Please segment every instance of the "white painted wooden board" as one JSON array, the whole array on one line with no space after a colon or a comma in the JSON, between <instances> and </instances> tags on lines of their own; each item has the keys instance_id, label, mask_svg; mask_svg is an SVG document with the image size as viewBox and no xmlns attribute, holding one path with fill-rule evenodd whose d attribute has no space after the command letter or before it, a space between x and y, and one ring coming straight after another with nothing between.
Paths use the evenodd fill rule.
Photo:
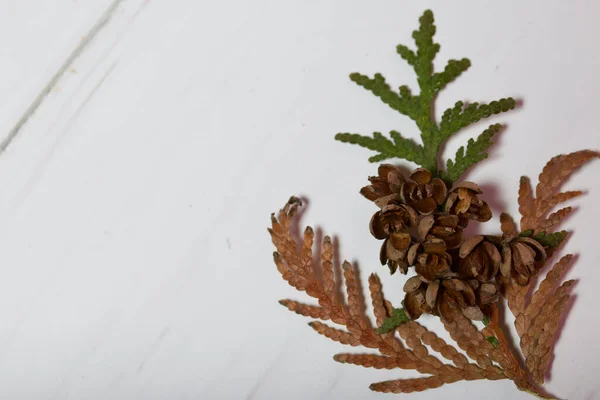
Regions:
<instances>
[{"instance_id":1,"label":"white painted wooden board","mask_svg":"<svg viewBox=\"0 0 600 400\"><path fill-rule=\"evenodd\" d=\"M73 62L0 158L0 271L0 397L17 399L375 399L387 396L368 391L369 383L416 375L409 371L376 371L334 363L331 355L348 350L310 331L304 318L285 311L276 301L282 298L308 300L281 281L271 260L272 248L266 230L270 213L280 208L292 193L308 197L310 203L302 221L339 236L341 255L359 264L363 283L372 271L380 272L389 298L399 303L403 276L388 277L377 261L378 244L366 229L373 207L356 193L377 166L367 163L368 151L333 141L336 131L367 133L395 129L416 138L416 127L347 79L348 72L383 73L393 85L416 84L412 70L394 53L396 43L411 44L410 34L424 8L435 10L440 44L437 69L449 58L469 57L474 65L439 97L439 111L459 100L486 101L511 95L524 101L521 109L492 119L507 124L487 160L468 175L486 188L485 200L517 216L516 191L520 175L536 176L550 156L584 148L600 149L597 121L600 59L596 50L598 4L590 1L451 1L383 1L371 6L359 1L205 1L123 0ZM595 265L600 256L595 235L599 216L598 161L574 175L565 188L587 190L564 227L576 231L564 250L580 254L568 278L578 278L575 303L560 336L548 389L563 399L600 399L594 369L600 352L596 330L600 329L595 292L600 274ZM87 16L67 37L72 45L60 58L43 47L31 47L42 68L30 80L20 66L28 63L7 52L3 59L23 79L2 75L0 86L24 94L14 102L3 92L2 134L9 131L77 45L81 33L93 28L112 3L79 2L77 12ZM416 399L480 398L530 398L507 381L458 383L411 396ZM0 16L5 35L14 34L14 49L30 46L15 33L31 18L46 19L33 3L28 12ZM447 156L487 126L484 122L466 130L448 143ZM49 27L42 36L50 42L63 31ZM55 17L61 27L73 19L67 11ZM496 219L482 227L485 233L498 230Z\"/></svg>"},{"instance_id":2,"label":"white painted wooden board","mask_svg":"<svg viewBox=\"0 0 600 400\"><path fill-rule=\"evenodd\" d=\"M2 0L0 4L2 23L0 27L0 46L2 57L0 73L3 78L0 82L0 149L4 149L20 129L29 116L45 98L61 90L60 85L53 84L57 78L65 73L76 73L77 71L69 65L71 60L81 52L85 43L92 39L94 33L101 29L119 2L114 0L98 0L87 2L74 0L46 1L10 1Z\"/></svg>"}]
</instances>

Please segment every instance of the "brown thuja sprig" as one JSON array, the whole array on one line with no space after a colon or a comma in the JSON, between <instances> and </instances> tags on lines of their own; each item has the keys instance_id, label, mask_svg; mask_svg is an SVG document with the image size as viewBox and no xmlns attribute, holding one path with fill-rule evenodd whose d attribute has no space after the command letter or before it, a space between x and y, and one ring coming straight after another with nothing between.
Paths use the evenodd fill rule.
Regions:
<instances>
[{"instance_id":1,"label":"brown thuja sprig","mask_svg":"<svg viewBox=\"0 0 600 400\"><path fill-rule=\"evenodd\" d=\"M347 304L340 302L334 294L333 253L330 239L325 236L321 258L322 275L319 280L312 263L313 255L311 250L314 236L312 228L306 228L302 243L297 243L290 231L292 218L301 204L299 199L292 197L277 216L272 215L272 226L269 230L274 244L277 250L274 254L274 261L281 275L290 285L316 299L319 305L308 305L289 300L282 300L280 304L297 313L341 325L345 330L336 328L319 321L308 323L316 332L342 344L365 347L378 350L379 354L337 354L333 359L339 362L381 369L413 369L427 376L411 379L401 379L371 384L370 389L381 392L406 393L438 387L444 384L465 380L491 379L511 379L523 390L536 391L526 378L526 374L519 366L505 344L504 336L497 334L493 324L486 334L482 333L458 310L452 315L452 319L443 319L444 325L452 337L475 363L416 321L410 321L400 325L396 330L386 333L377 333L370 325L360 303L355 273L351 264L345 261L343 267ZM392 316L394 310L383 295L380 280L373 273L369 278L369 290L378 326ZM438 354L451 363L443 363L429 351ZM492 334L501 345L495 345L489 340Z\"/></svg>"},{"instance_id":2,"label":"brown thuja sprig","mask_svg":"<svg viewBox=\"0 0 600 400\"><path fill-rule=\"evenodd\" d=\"M572 207L565 207L545 217L555 206L582 194L582 191L569 191L556 193L558 189L576 169L593 159L598 157L598 153L593 151L585 150L564 155L560 155L553 158L547 163L539 176L539 181L534 194L528 177L523 176L520 182L518 202L519 206L519 211L522 216L520 223L522 231L526 232L531 230L533 234L548 233L567 215L571 212Z\"/></svg>"},{"instance_id":3,"label":"brown thuja sprig","mask_svg":"<svg viewBox=\"0 0 600 400\"><path fill-rule=\"evenodd\" d=\"M573 257L570 253L560 259L550 270L527 304L526 300L531 289L532 282L520 287L513 279L505 283L505 294L510 309L515 317L515 327L520 338L520 345L526 365L535 384L542 384L551 358L555 334L570 298L569 292L575 281L569 280L559 284ZM550 213L557 205L582 194L581 191L558 192L560 187L576 169L595 158L599 158L599 153L586 150L554 157L545 166L540 174L534 195L529 179L525 177L521 178L518 197L519 211L522 216L520 223L521 236L531 236L543 244L555 248L567 235L566 231L551 232L573 209L569 206ZM502 230L506 234L513 235L517 234L516 225L510 216L504 213L501 217Z\"/></svg>"}]
</instances>

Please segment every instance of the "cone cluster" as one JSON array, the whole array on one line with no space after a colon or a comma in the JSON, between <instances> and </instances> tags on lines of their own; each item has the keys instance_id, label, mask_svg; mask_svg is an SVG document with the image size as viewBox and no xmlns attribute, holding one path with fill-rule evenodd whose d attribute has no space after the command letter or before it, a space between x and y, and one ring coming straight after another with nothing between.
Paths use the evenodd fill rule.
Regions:
<instances>
[{"instance_id":1,"label":"cone cluster","mask_svg":"<svg viewBox=\"0 0 600 400\"><path fill-rule=\"evenodd\" d=\"M382 242L380 257L381 265L387 265L393 275L397 270L405 275L412 266L416 274L408 279L404 287L405 294L404 307L407 314L413 319L418 319L424 312L449 318L457 307L466 316L474 320L483 320L488 307L499 299L499 283L504 279L512 279L520 285L526 285L546 258L545 248L533 238L505 235L501 237L477 235L465 239L464 230L471 221L488 222L493 215L488 204L479 197L482 193L481 187L471 182L461 182L450 188L440 179L424 168L417 168L406 178L396 166L383 163L378 170L378 175L369 178L370 184L361 189L361 194L380 208L372 217L370 223L371 234Z\"/></svg>"}]
</instances>

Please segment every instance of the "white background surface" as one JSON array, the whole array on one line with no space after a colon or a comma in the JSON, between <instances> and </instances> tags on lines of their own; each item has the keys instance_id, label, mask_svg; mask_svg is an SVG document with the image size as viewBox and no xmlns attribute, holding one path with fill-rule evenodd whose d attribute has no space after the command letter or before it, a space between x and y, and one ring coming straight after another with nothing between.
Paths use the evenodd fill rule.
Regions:
<instances>
[{"instance_id":1,"label":"white background surface","mask_svg":"<svg viewBox=\"0 0 600 400\"><path fill-rule=\"evenodd\" d=\"M366 229L373 207L356 193L377 167L367 162L369 151L333 141L336 131L366 133L396 129L411 137L418 137L415 125L348 80L349 72L383 73L394 86L406 83L417 89L413 72L395 52L396 43L412 44L411 34L424 8L434 9L441 48L435 65L439 70L449 58L469 57L474 66L441 94L437 108L442 111L457 100L488 101L511 95L524 101L520 109L472 126L450 141L446 156L494 121L508 124L488 158L468 176L483 186L497 216L502 209L517 215L516 192L520 175L537 176L545 162L556 154L587 148L599 150L600 56L597 50L599 4L593 1L271 1L173 1L157 0L22 2L1 0L0 137L18 133L0 158L0 269L0 398L22 399L378 399L392 397L368 391L369 383L415 375L408 371L378 371L334 363L331 355L349 350L310 331L304 318L286 311L276 301L281 298L308 299L284 284L272 263L272 248L266 230L270 213L280 208L291 194L307 196L311 204L302 222L339 236L341 255L359 264L363 281L374 270L380 272L389 299L400 301L403 276L388 277L377 261L378 244ZM600 163L595 161L576 174L564 188L587 190L564 227L577 230L564 249L580 255L568 278L578 278L575 303L559 341L548 390L564 399L600 399L595 369L599 355L597 297L599 247L597 241ZM415 399L482 398L528 398L507 381L461 382L411 396ZM46 97L43 90L62 67L63 72ZM39 105L25 124L19 123L37 98ZM497 218L483 227L485 233L499 230Z\"/></svg>"}]
</instances>

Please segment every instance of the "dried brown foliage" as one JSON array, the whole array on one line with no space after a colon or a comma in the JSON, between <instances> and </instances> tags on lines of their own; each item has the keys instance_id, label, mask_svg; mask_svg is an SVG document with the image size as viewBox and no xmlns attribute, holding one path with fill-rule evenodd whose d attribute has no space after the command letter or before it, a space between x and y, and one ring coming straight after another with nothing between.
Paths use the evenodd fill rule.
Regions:
<instances>
[{"instance_id":1,"label":"dried brown foliage","mask_svg":"<svg viewBox=\"0 0 600 400\"><path fill-rule=\"evenodd\" d=\"M560 259L550 270L531 298L530 303L526 304L527 296L531 290L531 283L520 287L512 280L506 283L505 294L510 309L515 317L515 327L520 338L520 345L526 365L535 384L542 384L551 358L555 334L570 298L569 290L575 284L574 279L559 283L573 256L569 254ZM534 195L529 179L525 177L521 178L518 197L519 211L522 216L520 223L522 231L531 230L535 233L551 233L566 215L571 211L571 207L565 207L547 216L558 204L581 195L581 191L558 192L560 187L574 171L592 159L599 157L598 153L590 151L580 151L564 155L560 155L551 159L542 170ZM503 232L516 234L516 227L509 216L504 214L501 218Z\"/></svg>"},{"instance_id":2,"label":"dried brown foliage","mask_svg":"<svg viewBox=\"0 0 600 400\"><path fill-rule=\"evenodd\" d=\"M559 188L575 170L600 155L596 152L585 150L554 157L548 162L539 176L539 181L535 191L535 198L529 179L525 176L521 178L518 197L519 211L522 216L520 223L522 232L531 229L534 233L549 232L554 227L571 211L571 207L563 208L545 217L557 205L582 194L581 190L556 193Z\"/></svg>"},{"instance_id":3,"label":"dried brown foliage","mask_svg":"<svg viewBox=\"0 0 600 400\"><path fill-rule=\"evenodd\" d=\"M575 281L560 282L573 257L569 254L563 257L549 270L539 286L529 297L536 276L564 235L555 236L552 243L549 239L561 221L571 210L571 206L552 212L559 203L580 195L581 191L557 192L573 171L599 155L590 151L581 151L552 158L540 174L535 194L527 177L521 179L518 197L521 234L513 219L504 212L500 217L502 237L482 236L463 240L462 233L454 249L455 224L449 224L445 215L439 230L435 223L439 215L421 214L417 232L426 240L401 247L402 253L395 257L399 249L384 247L404 269L415 264L417 275L409 278L404 286L406 315L414 319L393 324L387 334L373 328L362 306L357 277L351 264L346 261L342 265L346 292L346 304L336 296L333 251L330 237L325 237L321 247L319 276L313 265L313 229L307 227L302 238L296 241L290 230L292 219L301 203L293 196L277 216L272 215L272 226L269 230L276 249L274 260L281 275L290 285L316 299L318 304L310 305L291 300L280 300L281 305L299 314L320 320L308 323L316 332L342 344L373 349L379 353L359 354L336 354L334 361L379 369L412 369L422 373L423 377L374 383L369 387L374 391L394 393L410 393L464 380L491 379L511 379L519 389L544 397L538 385L542 385L551 358L555 335L571 297L569 292ZM384 165L379 177L371 179L372 185L362 190L371 197L381 196L387 200L377 205L383 208L371 223L371 230L378 239L389 238L413 219L395 209L384 209L390 201L397 201L395 192L403 181L393 168ZM513 353L498 321L497 299L500 293L505 297L515 320L523 360ZM377 327L393 320L396 311L384 297L379 278L373 273L369 278L369 290ZM428 275L428 269L420 266L416 253L422 246L425 256L441 255L449 248L462 260L450 270L448 261L447 276L437 271ZM457 198L465 204L459 206L484 221L488 219L487 206L476 198L477 191L459 187ZM447 343L415 320L423 311L438 315L457 347ZM468 312L475 294L483 307L477 314ZM487 326L480 331L472 320L484 317L481 310L485 310ZM414 202L434 190L427 187L420 193L415 185ZM412 178L418 184L429 184L431 176ZM475 278L463 282L452 277L468 273ZM341 326L336 328L322 321L328 321ZM422 263L429 268L440 264L430 263ZM537 250L544 257L533 257Z\"/></svg>"},{"instance_id":4,"label":"dried brown foliage","mask_svg":"<svg viewBox=\"0 0 600 400\"><path fill-rule=\"evenodd\" d=\"M308 305L290 300L282 300L280 304L299 314L337 324L346 329L338 329L317 320L309 324L316 332L342 344L365 347L378 350L379 354L337 354L333 359L340 362L381 369L414 369L426 375L422 378L393 380L372 384L370 389L381 392L406 393L438 387L444 384L465 380L490 379L512 379L522 388L531 389L514 358L501 347L495 348L469 319L457 311L448 319L444 319L445 326L459 347L466 351L471 360L414 320L398 327L399 337L393 332L378 335L368 322L368 318L361 307L355 273L351 264L346 261L343 265L343 272L346 289L346 304L337 300L334 293L333 255L330 238L324 237L321 256L321 280L317 275L312 263L313 230L309 227L304 231L303 243L297 243L290 232L291 220L300 204L299 199L291 198L277 217L273 216L270 233L277 250L274 254L274 260L281 275L290 285L316 299L319 305ZM369 291L378 326L391 315L392 307L384 298L379 278L373 273L369 278ZM449 362L445 363L429 352L436 353ZM485 334L498 335L494 330Z\"/></svg>"}]
</instances>

